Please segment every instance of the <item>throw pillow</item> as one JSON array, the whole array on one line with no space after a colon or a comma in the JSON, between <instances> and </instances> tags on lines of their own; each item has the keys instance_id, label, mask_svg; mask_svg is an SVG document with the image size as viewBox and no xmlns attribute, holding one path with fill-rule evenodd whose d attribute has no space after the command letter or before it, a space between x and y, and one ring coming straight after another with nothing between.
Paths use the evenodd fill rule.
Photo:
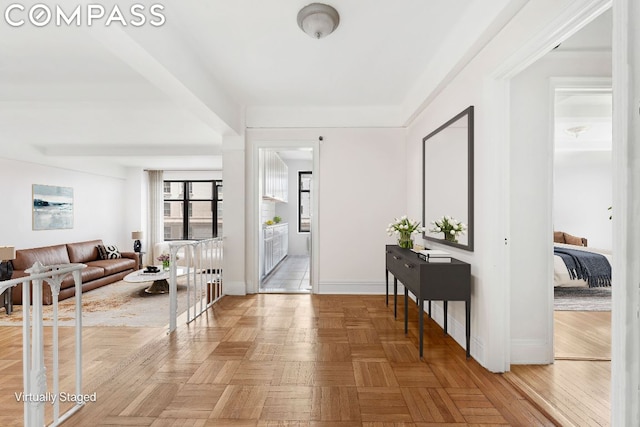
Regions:
<instances>
[{"instance_id":1,"label":"throw pillow","mask_svg":"<svg viewBox=\"0 0 640 427\"><path fill-rule=\"evenodd\" d=\"M121 258L121 255L117 247L118 246L112 245L108 246L104 245L98 245L98 250L100 258L104 260L109 259L116 259Z\"/></svg>"}]
</instances>

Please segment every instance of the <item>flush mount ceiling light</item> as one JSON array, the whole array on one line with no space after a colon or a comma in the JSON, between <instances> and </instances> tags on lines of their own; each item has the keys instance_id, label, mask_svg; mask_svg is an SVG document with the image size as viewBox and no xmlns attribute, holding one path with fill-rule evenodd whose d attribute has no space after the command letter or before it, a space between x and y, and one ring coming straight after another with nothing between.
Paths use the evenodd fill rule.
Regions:
<instances>
[{"instance_id":1,"label":"flush mount ceiling light","mask_svg":"<svg viewBox=\"0 0 640 427\"><path fill-rule=\"evenodd\" d=\"M590 127L591 126L585 125L581 125L583 126L578 126L572 127L565 129L565 133L575 137L576 139L583 133L587 131Z\"/></svg>"},{"instance_id":2,"label":"flush mount ceiling light","mask_svg":"<svg viewBox=\"0 0 640 427\"><path fill-rule=\"evenodd\" d=\"M299 26L305 33L314 38L319 39L324 37L330 34L338 27L340 19L339 15L336 9L329 5L318 3L313 3L306 6L300 10L297 16L297 21Z\"/></svg>"}]
</instances>

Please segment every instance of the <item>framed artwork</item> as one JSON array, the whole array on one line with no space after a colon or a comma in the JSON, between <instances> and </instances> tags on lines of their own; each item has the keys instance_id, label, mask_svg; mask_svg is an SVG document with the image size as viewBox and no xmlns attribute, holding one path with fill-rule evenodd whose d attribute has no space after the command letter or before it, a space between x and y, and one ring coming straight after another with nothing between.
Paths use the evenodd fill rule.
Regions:
<instances>
[{"instance_id":1,"label":"framed artwork","mask_svg":"<svg viewBox=\"0 0 640 427\"><path fill-rule=\"evenodd\" d=\"M33 184L33 230L72 229L74 217L73 208L73 188Z\"/></svg>"}]
</instances>

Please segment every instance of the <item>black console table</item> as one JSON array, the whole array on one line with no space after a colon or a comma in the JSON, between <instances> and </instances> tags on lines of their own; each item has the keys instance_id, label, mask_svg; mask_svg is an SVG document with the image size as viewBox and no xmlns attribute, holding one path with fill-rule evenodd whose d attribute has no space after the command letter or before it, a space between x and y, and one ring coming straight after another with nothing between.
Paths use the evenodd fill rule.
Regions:
<instances>
[{"instance_id":1,"label":"black console table","mask_svg":"<svg viewBox=\"0 0 640 427\"><path fill-rule=\"evenodd\" d=\"M470 278L470 264L452 258L450 262L429 262L418 257L418 254L408 249L403 249L396 245L386 245L386 303L389 304L389 272L394 276L394 317L397 317L397 284L399 280L404 286L404 316L405 335L408 331L408 291L415 295L419 310L419 356L423 357L424 301L429 301L429 315L431 315L430 303L432 300L444 302L444 332L447 333L447 301L465 301L466 333L466 357L470 358L470 297L471 293Z\"/></svg>"}]
</instances>

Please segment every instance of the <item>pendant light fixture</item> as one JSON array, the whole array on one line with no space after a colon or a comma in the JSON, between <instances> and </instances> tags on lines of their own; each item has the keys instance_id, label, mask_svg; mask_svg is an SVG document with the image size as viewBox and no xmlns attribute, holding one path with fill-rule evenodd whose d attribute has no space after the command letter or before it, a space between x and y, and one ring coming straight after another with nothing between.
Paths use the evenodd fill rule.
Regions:
<instances>
[{"instance_id":1,"label":"pendant light fixture","mask_svg":"<svg viewBox=\"0 0 640 427\"><path fill-rule=\"evenodd\" d=\"M333 32L338 27L340 20L337 10L331 6L320 3L313 3L306 6L300 10L297 16L298 25L305 33L314 38L319 39L325 37Z\"/></svg>"}]
</instances>

